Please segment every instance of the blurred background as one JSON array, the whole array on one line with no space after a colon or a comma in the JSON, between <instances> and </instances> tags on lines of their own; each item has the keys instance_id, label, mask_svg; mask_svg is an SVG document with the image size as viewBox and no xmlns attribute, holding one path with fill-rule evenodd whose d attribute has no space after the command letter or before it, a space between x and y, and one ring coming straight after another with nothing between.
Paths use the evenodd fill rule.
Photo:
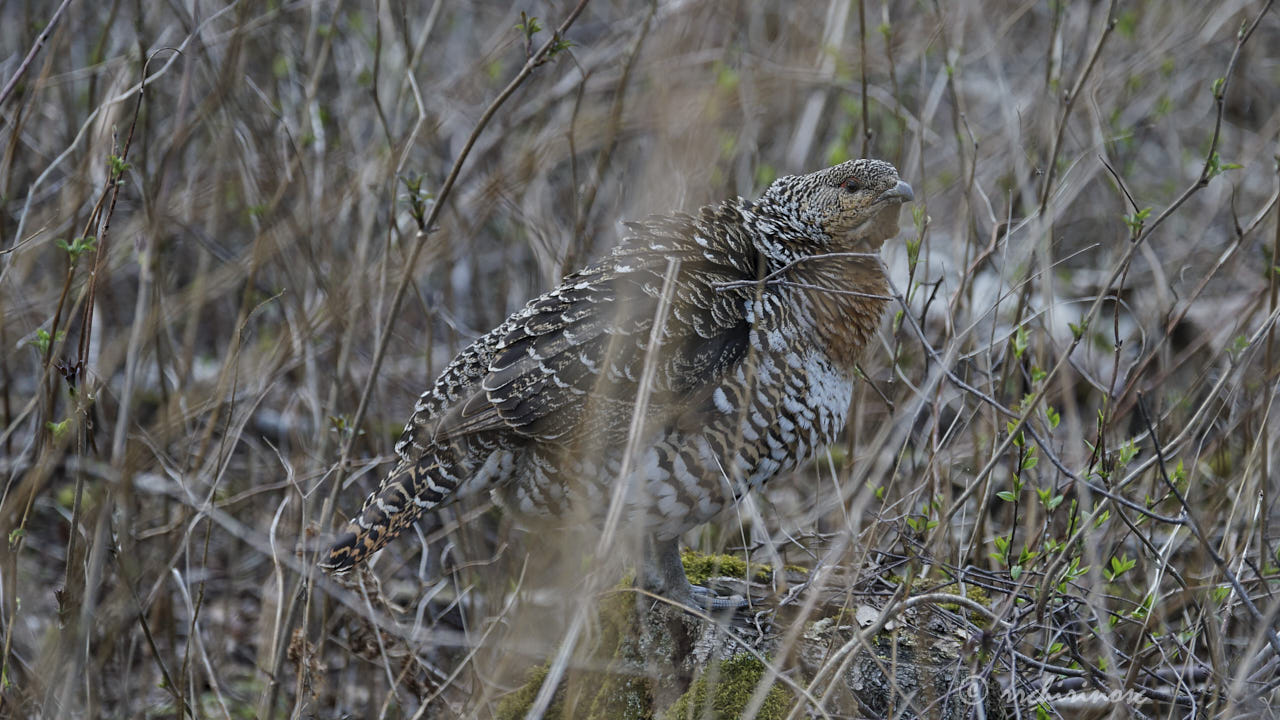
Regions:
<instances>
[{"instance_id":1,"label":"blurred background","mask_svg":"<svg viewBox=\"0 0 1280 720\"><path fill-rule=\"evenodd\" d=\"M557 645L556 613L574 584L547 582L538 564L621 577L626 568L547 554L491 507L462 508L391 544L373 567L385 607L316 576L314 555L377 482L416 399L455 353L561 277L619 242L623 221L758 193L774 179L865 155L894 162L917 196L882 255L900 297L864 358L852 418L842 443L686 543L763 562L860 568L893 557L898 578L976 572L1012 621L1048 587L1077 628L1070 649L1049 649L1062 638L1026 624L1006 642L1056 664L1114 674L1116 667L1195 667L1208 713L1232 715L1231 683L1273 693L1277 665L1258 630L1276 624L1277 555L1277 301L1280 13L1258 0L1148 2L588 1L562 36L555 33L579 2L66 2L13 0L0 10L0 483L0 622L3 632L2 714L14 717L482 717ZM441 200L446 177L465 153L458 180ZM429 234L415 222L442 200Z\"/></svg>"}]
</instances>

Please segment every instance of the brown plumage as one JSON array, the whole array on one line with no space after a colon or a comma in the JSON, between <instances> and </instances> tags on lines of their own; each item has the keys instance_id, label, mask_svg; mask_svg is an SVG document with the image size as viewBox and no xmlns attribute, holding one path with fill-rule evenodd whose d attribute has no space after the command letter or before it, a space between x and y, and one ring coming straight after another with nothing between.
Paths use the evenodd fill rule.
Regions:
<instances>
[{"instance_id":1,"label":"brown plumage","mask_svg":"<svg viewBox=\"0 0 1280 720\"><path fill-rule=\"evenodd\" d=\"M420 400L396 447L400 460L333 546L322 566L333 572L343 572L366 559L425 513L473 493L491 492L499 504L525 516L601 519L617 492L624 522L651 537L651 560L640 576L645 586L687 603L696 597L679 564L677 536L714 516L750 489L794 468L840 432L847 418L857 356L879 323L886 302L887 284L877 254L883 242L897 233L899 209L913 194L889 163L856 159L809 175L780 177L755 201L736 200L705 207L695 216L679 214L627 225L631 233L611 255L565 278L561 285L531 302L459 354ZM624 475L623 451L634 428L640 441ZM648 355L652 354L652 383L640 383ZM633 423L637 407L645 407L644 417Z\"/></svg>"}]
</instances>

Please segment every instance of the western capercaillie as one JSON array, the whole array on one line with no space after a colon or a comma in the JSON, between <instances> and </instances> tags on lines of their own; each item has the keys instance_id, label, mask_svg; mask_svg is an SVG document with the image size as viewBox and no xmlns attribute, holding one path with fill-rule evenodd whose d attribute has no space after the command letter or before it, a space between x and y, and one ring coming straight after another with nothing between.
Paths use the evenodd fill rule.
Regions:
<instances>
[{"instance_id":1,"label":"western capercaillie","mask_svg":"<svg viewBox=\"0 0 1280 720\"><path fill-rule=\"evenodd\" d=\"M566 277L559 286L534 300L461 352L420 399L396 447L399 461L336 541L322 565L332 572L344 572L371 555L424 514L470 494L490 492L500 505L520 515L602 518L619 492L623 523L651 538L641 585L686 604L698 598L680 566L678 537L728 507L742 494L794 468L842 431L850 407L857 357L879 323L889 292L878 255L881 244L898 233L900 205L914 196L889 163L861 158L809 174L779 178L755 201L738 199L704 207L695 215L677 214L628 224L629 234L609 256ZM631 440L633 452L624 468L624 451Z\"/></svg>"}]
</instances>

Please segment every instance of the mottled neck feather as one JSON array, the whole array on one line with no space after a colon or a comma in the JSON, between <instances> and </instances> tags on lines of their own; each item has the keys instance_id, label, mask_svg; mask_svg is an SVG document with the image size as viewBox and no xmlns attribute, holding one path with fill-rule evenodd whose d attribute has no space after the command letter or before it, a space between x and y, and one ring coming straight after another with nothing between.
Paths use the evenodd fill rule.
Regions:
<instances>
[{"instance_id":1,"label":"mottled neck feather","mask_svg":"<svg viewBox=\"0 0 1280 720\"><path fill-rule=\"evenodd\" d=\"M831 360L850 371L877 328L888 301L889 287L880 262L873 258L832 257L801 262L785 278L793 284L788 288L800 297L812 312L815 334Z\"/></svg>"}]
</instances>

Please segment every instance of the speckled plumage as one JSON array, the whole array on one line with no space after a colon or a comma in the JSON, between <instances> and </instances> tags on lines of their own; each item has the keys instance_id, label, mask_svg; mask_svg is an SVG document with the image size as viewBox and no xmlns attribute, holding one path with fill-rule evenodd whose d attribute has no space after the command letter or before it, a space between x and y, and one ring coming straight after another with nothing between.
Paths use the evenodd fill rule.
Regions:
<instances>
[{"instance_id":1,"label":"speckled plumage","mask_svg":"<svg viewBox=\"0 0 1280 720\"><path fill-rule=\"evenodd\" d=\"M912 194L891 164L857 159L809 175L780 177L754 202L739 199L702 208L697 216L679 214L628 225L629 235L609 256L571 275L460 353L419 401L395 449L401 459L337 541L322 565L338 573L364 560L426 512L472 493L491 492L500 504L524 516L603 516L615 492L625 492L623 520L673 549L675 537L713 517L743 493L796 466L842 431L850 404L855 360L882 317L887 287L876 253L898 230L898 209ZM621 467L659 307L664 309L637 452L625 478ZM674 272L669 299L662 301L667 272Z\"/></svg>"}]
</instances>

